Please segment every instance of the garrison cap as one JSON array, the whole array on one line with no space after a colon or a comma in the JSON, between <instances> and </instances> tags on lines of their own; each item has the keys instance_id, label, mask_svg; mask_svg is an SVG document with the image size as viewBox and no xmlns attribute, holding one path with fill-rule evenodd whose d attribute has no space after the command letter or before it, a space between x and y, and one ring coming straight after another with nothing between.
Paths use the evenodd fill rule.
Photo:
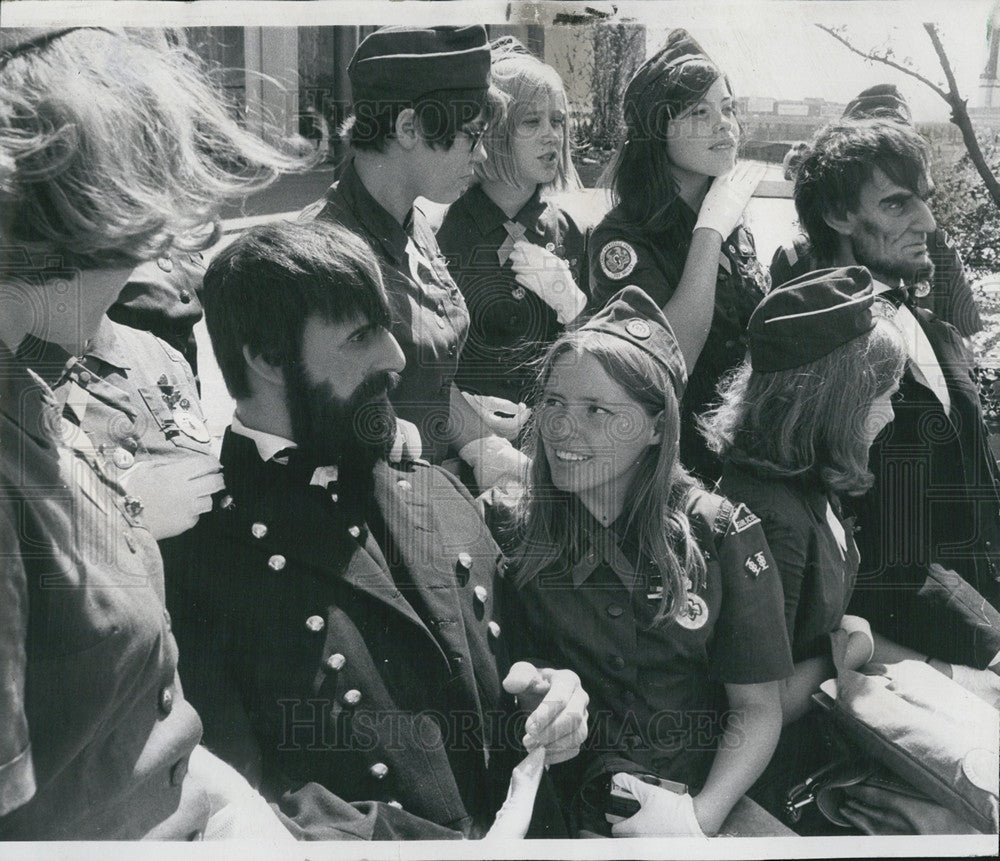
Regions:
<instances>
[{"instance_id":1,"label":"garrison cap","mask_svg":"<svg viewBox=\"0 0 1000 861\"><path fill-rule=\"evenodd\" d=\"M624 116L630 131L643 131L666 132L661 124L663 118L673 118L699 99L721 73L699 44L683 29L674 29L668 35L666 45L641 65L627 85L623 99ZM690 62L698 62L705 69L704 86L700 91L677 87L681 69Z\"/></svg>"},{"instance_id":2,"label":"garrison cap","mask_svg":"<svg viewBox=\"0 0 1000 861\"><path fill-rule=\"evenodd\" d=\"M581 327L579 331L593 331L611 334L634 345L649 355L668 372L678 399L682 397L687 381L686 366L670 324L659 307L645 292L638 287L631 285L624 288L610 298L605 306Z\"/></svg>"},{"instance_id":3,"label":"garrison cap","mask_svg":"<svg viewBox=\"0 0 1000 861\"><path fill-rule=\"evenodd\" d=\"M772 372L800 367L827 355L844 344L871 331L875 324L872 307L874 301L872 279L868 270L861 265L812 271L786 283L766 295L752 314L748 328L750 357L753 370L759 372Z\"/></svg>"},{"instance_id":4,"label":"garrison cap","mask_svg":"<svg viewBox=\"0 0 1000 861\"><path fill-rule=\"evenodd\" d=\"M410 27L385 27L369 35L359 45L348 66L354 102L385 101L389 102L412 101L429 92L452 90L486 90L489 84L490 52L485 28L481 25L466 26Z\"/></svg>"},{"instance_id":5,"label":"garrison cap","mask_svg":"<svg viewBox=\"0 0 1000 861\"><path fill-rule=\"evenodd\" d=\"M842 118L851 119L882 118L896 121L908 125L912 125L912 114L908 104L895 84L879 84L862 91L845 108Z\"/></svg>"}]
</instances>

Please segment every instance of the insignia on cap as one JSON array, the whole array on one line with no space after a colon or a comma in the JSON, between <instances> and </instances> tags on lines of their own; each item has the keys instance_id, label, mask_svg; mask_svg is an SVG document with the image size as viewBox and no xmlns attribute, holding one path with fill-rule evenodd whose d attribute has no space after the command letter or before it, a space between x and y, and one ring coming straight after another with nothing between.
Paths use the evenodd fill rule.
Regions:
<instances>
[{"instance_id":1,"label":"insignia on cap","mask_svg":"<svg viewBox=\"0 0 1000 861\"><path fill-rule=\"evenodd\" d=\"M625 331L632 337L639 340L647 340L651 335L651 329L646 321L639 319L630 319L625 324Z\"/></svg>"},{"instance_id":2,"label":"insignia on cap","mask_svg":"<svg viewBox=\"0 0 1000 861\"><path fill-rule=\"evenodd\" d=\"M601 251L599 257L601 269L606 276L613 280L621 280L631 274L637 262L637 255L634 248L628 243L620 240L616 240L606 244Z\"/></svg>"}]
</instances>

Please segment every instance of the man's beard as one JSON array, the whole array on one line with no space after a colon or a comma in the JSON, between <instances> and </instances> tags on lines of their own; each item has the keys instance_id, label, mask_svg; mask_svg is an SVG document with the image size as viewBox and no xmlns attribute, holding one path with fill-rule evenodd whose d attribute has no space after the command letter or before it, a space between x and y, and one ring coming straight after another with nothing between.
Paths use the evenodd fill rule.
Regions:
<instances>
[{"instance_id":1,"label":"man's beard","mask_svg":"<svg viewBox=\"0 0 1000 861\"><path fill-rule=\"evenodd\" d=\"M304 457L318 465L339 465L342 485L345 474L367 478L378 461L387 457L395 438L397 425L395 413L388 399L388 394L398 383L398 375L391 372L381 372L368 376L346 400L338 398L332 393L328 382L312 383L307 380L300 362L285 367L286 401L294 440Z\"/></svg>"},{"instance_id":2,"label":"man's beard","mask_svg":"<svg viewBox=\"0 0 1000 861\"><path fill-rule=\"evenodd\" d=\"M908 286L920 281L932 281L935 266L928 256L922 261L895 261L882 257L873 247L877 243L865 241L879 230L876 226L864 225L866 232L850 238L853 256L857 263L868 268L876 278L894 287L899 280Z\"/></svg>"}]
</instances>

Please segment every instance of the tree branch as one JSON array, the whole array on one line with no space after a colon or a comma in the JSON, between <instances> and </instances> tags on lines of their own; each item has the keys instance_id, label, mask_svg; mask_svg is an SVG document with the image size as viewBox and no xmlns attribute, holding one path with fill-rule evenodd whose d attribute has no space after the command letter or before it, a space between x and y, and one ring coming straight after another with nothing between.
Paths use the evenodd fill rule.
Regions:
<instances>
[{"instance_id":1,"label":"tree branch","mask_svg":"<svg viewBox=\"0 0 1000 861\"><path fill-rule=\"evenodd\" d=\"M853 52L866 59L887 65L919 81L930 88L942 98L950 103L949 94L932 81L914 70L883 56L876 56L858 49L848 40L831 27L821 24L815 24L818 28L826 32Z\"/></svg>"},{"instance_id":2,"label":"tree branch","mask_svg":"<svg viewBox=\"0 0 1000 861\"><path fill-rule=\"evenodd\" d=\"M945 74L949 89L950 94L959 99L959 90L949 61L942 44L935 24L930 22L926 22L922 25L928 34L939 60L941 66ZM944 96L939 89L938 92ZM946 100L952 101L946 97Z\"/></svg>"}]
</instances>

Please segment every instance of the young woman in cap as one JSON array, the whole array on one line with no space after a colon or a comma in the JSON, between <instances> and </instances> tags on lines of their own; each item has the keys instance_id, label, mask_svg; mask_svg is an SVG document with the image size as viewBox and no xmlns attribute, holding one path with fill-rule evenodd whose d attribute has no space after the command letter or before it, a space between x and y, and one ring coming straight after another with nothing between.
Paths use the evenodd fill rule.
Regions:
<instances>
[{"instance_id":1,"label":"young woman in cap","mask_svg":"<svg viewBox=\"0 0 1000 861\"><path fill-rule=\"evenodd\" d=\"M720 466L697 433L693 419L713 397L717 381L742 360L746 347L745 326L770 282L757 260L752 235L739 221L764 170L759 166L735 165L740 136L735 101L727 78L683 29L670 33L665 47L641 65L625 90L624 107L627 135L608 171L614 206L594 232L590 246L590 285L596 307L627 283L643 288L662 309L671 323L691 375L681 406L681 462L702 479L715 481Z\"/></svg>"},{"instance_id":2,"label":"young woman in cap","mask_svg":"<svg viewBox=\"0 0 1000 861\"><path fill-rule=\"evenodd\" d=\"M489 88L490 55L484 26L386 27L371 34L359 45L348 67L353 97L353 113L342 130L352 155L339 181L307 213L338 222L358 233L372 245L380 263L392 310L394 335L407 361L392 400L399 417L417 428L424 456L439 464L449 451L489 434L452 383L468 332L469 316L464 298L450 275L427 218L416 204L418 196L443 205L453 203L470 185L476 165L487 158L481 142L491 111Z\"/></svg>"},{"instance_id":3,"label":"young woman in cap","mask_svg":"<svg viewBox=\"0 0 1000 861\"><path fill-rule=\"evenodd\" d=\"M156 543L97 448L79 430L81 399L56 399L51 386L67 374L86 387L86 372L78 359L137 262L157 257L171 247L196 252L219 235L218 208L272 182L282 170L309 167L316 159L269 148L241 129L189 53L168 47L158 30L131 37L104 28L21 29L0 29L0 335L0 484L0 544L5 558L0 573L0 835L8 839L196 838L204 834L209 815L236 797L243 799L215 817L209 833L273 838L288 835L246 781L199 746L201 721L184 698L177 674L178 655L164 603L163 571ZM62 348L60 364L45 363L45 344Z\"/></svg>"},{"instance_id":4,"label":"young woman in cap","mask_svg":"<svg viewBox=\"0 0 1000 861\"><path fill-rule=\"evenodd\" d=\"M508 623L521 626L508 642L520 642L525 654L576 670L590 696L590 735L583 754L560 775L578 829L605 834L611 775L639 799L641 811L610 829L616 836L715 834L738 800L764 769L781 729L778 681L791 674L791 658L782 620L780 582L760 526L719 496L707 492L679 463L679 397L686 379L684 362L670 326L658 307L639 288L627 287L585 325L560 337L544 357L529 435L533 471L511 534L505 535L512 559L505 578ZM687 785L672 791L643 782L637 775L665 778Z\"/></svg>"},{"instance_id":5,"label":"young woman in cap","mask_svg":"<svg viewBox=\"0 0 1000 861\"><path fill-rule=\"evenodd\" d=\"M791 724L807 714L811 695L841 668L855 669L873 657L875 641L865 620L845 614L858 571L859 555L853 537L853 519L842 514L840 496L863 494L874 482L868 467L868 451L876 435L893 417L892 401L907 359L901 338L890 321L872 316L872 276L862 267L814 271L771 292L756 310L749 325L750 357L721 387L722 404L701 419L705 436L724 463L720 490L759 517L783 584L786 624L796 671L781 690L785 724ZM791 769L807 775L824 751L815 742L816 727L807 719L786 731L766 780L780 796L797 780L788 778ZM780 798L764 798L768 806L780 806Z\"/></svg>"},{"instance_id":6,"label":"young woman in cap","mask_svg":"<svg viewBox=\"0 0 1000 861\"><path fill-rule=\"evenodd\" d=\"M488 158L475 166L476 181L449 209L436 236L468 305L471 319L469 337L460 356L456 382L465 395L497 428L496 446L502 437L517 443L536 373L535 363L560 332L582 311L587 299L577 286L581 272L586 270L583 235L573 218L550 198L552 193L580 187L571 158L566 96L557 71L534 57L518 41L506 36L492 44L491 79L501 101L483 140ZM491 485L497 476L477 475Z\"/></svg>"}]
</instances>

